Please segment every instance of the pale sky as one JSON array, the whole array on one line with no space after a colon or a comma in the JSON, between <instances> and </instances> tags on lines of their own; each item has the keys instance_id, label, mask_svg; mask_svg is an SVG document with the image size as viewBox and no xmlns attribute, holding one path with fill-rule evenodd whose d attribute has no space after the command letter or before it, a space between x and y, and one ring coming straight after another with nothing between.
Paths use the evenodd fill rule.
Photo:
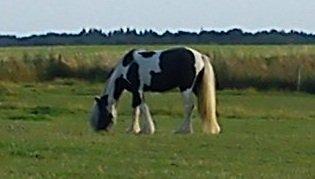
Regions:
<instances>
[{"instance_id":1,"label":"pale sky","mask_svg":"<svg viewBox=\"0 0 315 179\"><path fill-rule=\"evenodd\" d=\"M152 29L161 32L168 29L172 31L179 30L198 31L202 28L206 30L225 30L233 28L241 28L247 31L267 30L273 28L280 30L288 30L292 29L300 31L315 33L315 0L0 0L0 34L14 34L21 36L50 32L78 32L83 28L99 28L106 32L110 30L128 27L135 28L139 30L148 29Z\"/></svg>"}]
</instances>

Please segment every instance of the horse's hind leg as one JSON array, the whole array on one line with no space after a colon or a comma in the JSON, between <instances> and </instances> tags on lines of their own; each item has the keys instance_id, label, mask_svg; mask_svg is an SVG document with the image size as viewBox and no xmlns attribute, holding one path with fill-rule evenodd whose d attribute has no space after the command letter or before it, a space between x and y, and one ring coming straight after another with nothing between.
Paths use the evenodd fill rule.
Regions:
<instances>
[{"instance_id":1,"label":"horse's hind leg","mask_svg":"<svg viewBox=\"0 0 315 179\"><path fill-rule=\"evenodd\" d=\"M177 133L193 133L193 129L191 121L191 118L192 112L194 108L194 100L193 96L192 89L188 89L184 91L183 90L182 94L184 101L184 121L182 125L176 132Z\"/></svg>"}]
</instances>

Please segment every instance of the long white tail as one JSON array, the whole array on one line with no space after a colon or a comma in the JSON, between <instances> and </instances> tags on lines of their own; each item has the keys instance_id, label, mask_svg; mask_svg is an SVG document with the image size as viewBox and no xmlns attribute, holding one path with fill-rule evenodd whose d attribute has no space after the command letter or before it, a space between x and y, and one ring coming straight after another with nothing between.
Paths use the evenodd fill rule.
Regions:
<instances>
[{"instance_id":1,"label":"long white tail","mask_svg":"<svg viewBox=\"0 0 315 179\"><path fill-rule=\"evenodd\" d=\"M198 109L202 119L203 131L204 133L219 134L220 132L220 126L218 125L216 113L216 104L215 83L215 78L213 68L209 61L209 58L205 56L201 56L204 62L204 71L202 79L199 85L198 96Z\"/></svg>"}]
</instances>

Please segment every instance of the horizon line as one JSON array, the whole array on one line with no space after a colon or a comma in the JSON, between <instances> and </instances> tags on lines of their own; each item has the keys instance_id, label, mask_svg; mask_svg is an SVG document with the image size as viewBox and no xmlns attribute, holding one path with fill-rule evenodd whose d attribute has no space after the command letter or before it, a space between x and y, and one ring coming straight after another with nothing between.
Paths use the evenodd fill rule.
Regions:
<instances>
[{"instance_id":1,"label":"horizon line","mask_svg":"<svg viewBox=\"0 0 315 179\"><path fill-rule=\"evenodd\" d=\"M98 27L84 27L79 30L62 30L40 31L36 31L23 34L19 34L16 32L0 32L0 36L14 36L18 38L25 38L33 36L37 36L46 35L51 33L56 34L78 34L84 30L88 31L91 30L98 30L105 34L109 34L111 32L118 31L122 29L124 33L128 29L133 31L134 30L138 33L146 31L152 31L160 35L161 35L167 32L176 33L180 32L199 33L203 31L208 32L212 31L219 32L227 32L233 30L239 29L240 30L244 33L251 33L253 34L266 31L269 32L273 30L275 30L278 32L283 32L288 33L292 31L295 32L304 33L310 35L315 35L315 32L313 32L303 29L288 29L278 28L274 27L251 30L244 28L239 27L221 28L205 28L201 27L198 31L197 29L182 28L158 30L154 28L144 28L122 27L106 29L105 29Z\"/></svg>"}]
</instances>

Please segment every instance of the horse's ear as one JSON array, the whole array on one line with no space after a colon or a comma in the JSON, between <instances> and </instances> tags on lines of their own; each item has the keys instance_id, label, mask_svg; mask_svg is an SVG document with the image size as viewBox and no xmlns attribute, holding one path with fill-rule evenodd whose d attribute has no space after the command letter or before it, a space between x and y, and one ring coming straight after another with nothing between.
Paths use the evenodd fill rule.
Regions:
<instances>
[{"instance_id":1,"label":"horse's ear","mask_svg":"<svg viewBox=\"0 0 315 179\"><path fill-rule=\"evenodd\" d=\"M101 98L97 96L94 98L97 103L99 103L101 99L99 99Z\"/></svg>"}]
</instances>

